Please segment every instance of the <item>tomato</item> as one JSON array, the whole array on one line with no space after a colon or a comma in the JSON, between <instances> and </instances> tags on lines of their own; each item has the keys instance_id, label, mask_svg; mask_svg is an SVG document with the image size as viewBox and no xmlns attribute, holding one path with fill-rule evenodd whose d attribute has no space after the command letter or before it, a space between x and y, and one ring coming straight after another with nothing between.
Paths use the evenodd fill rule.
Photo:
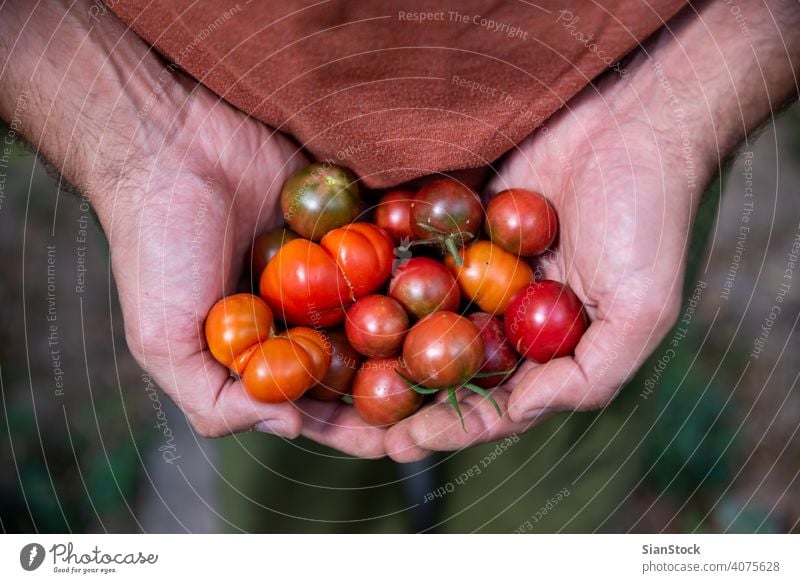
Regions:
<instances>
[{"instance_id":1,"label":"tomato","mask_svg":"<svg viewBox=\"0 0 800 583\"><path fill-rule=\"evenodd\" d=\"M414 237L414 233L411 227L410 217L411 203L416 193L405 190L394 190L385 194L380 200L376 208L374 220L376 224L389 234L396 245L411 241Z\"/></svg>"},{"instance_id":2,"label":"tomato","mask_svg":"<svg viewBox=\"0 0 800 583\"><path fill-rule=\"evenodd\" d=\"M256 238L253 244L251 256L251 271L254 281L258 281L259 277L270 260L284 244L300 237L290 229L278 228L267 232Z\"/></svg>"},{"instance_id":3,"label":"tomato","mask_svg":"<svg viewBox=\"0 0 800 583\"><path fill-rule=\"evenodd\" d=\"M411 227L416 238L424 240L445 237L444 242L451 241L461 246L478 236L483 218L483 207L477 195L468 187L452 179L440 178L428 183L420 189L411 205Z\"/></svg>"},{"instance_id":4,"label":"tomato","mask_svg":"<svg viewBox=\"0 0 800 583\"><path fill-rule=\"evenodd\" d=\"M330 232L323 237L320 244L335 260L352 289L352 299L357 299L372 292L383 284L390 277L394 256L394 247L390 237L379 227L366 223L354 223Z\"/></svg>"},{"instance_id":5,"label":"tomato","mask_svg":"<svg viewBox=\"0 0 800 583\"><path fill-rule=\"evenodd\" d=\"M317 374L320 370L317 366L314 354L309 351L309 345L289 338L272 338L261 343L251 356L242 374L242 383L249 394L256 400L269 403L277 403L296 400L307 390L317 383L322 377L317 378Z\"/></svg>"},{"instance_id":6,"label":"tomato","mask_svg":"<svg viewBox=\"0 0 800 583\"><path fill-rule=\"evenodd\" d=\"M369 295L358 300L348 309L345 327L346 335L351 345L360 353L371 358L384 358L396 355L400 352L409 326L409 319L402 306L392 298L380 295Z\"/></svg>"},{"instance_id":7,"label":"tomato","mask_svg":"<svg viewBox=\"0 0 800 583\"><path fill-rule=\"evenodd\" d=\"M493 314L503 314L515 294L534 279L533 271L527 263L496 245L487 241L478 241L460 252L464 264L458 267L452 257L447 257L445 263L455 275L462 293L471 301L475 302L481 310Z\"/></svg>"},{"instance_id":8,"label":"tomato","mask_svg":"<svg viewBox=\"0 0 800 583\"><path fill-rule=\"evenodd\" d=\"M484 344L479 331L468 319L453 312L438 311L421 320L412 327L406 338L403 349L403 358L412 380L425 387L439 389L459 386L469 381L482 365L484 356Z\"/></svg>"},{"instance_id":9,"label":"tomato","mask_svg":"<svg viewBox=\"0 0 800 583\"><path fill-rule=\"evenodd\" d=\"M224 298L216 303L209 312L205 324L205 333L210 352L217 361L237 373L241 373L253 351L260 342L269 338L273 322L273 314L267 304L255 295L241 293Z\"/></svg>"},{"instance_id":10,"label":"tomato","mask_svg":"<svg viewBox=\"0 0 800 583\"><path fill-rule=\"evenodd\" d=\"M505 335L503 324L499 318L483 312L476 312L467 316L479 331L484 342L484 358L479 373L486 373L502 371L513 371L517 365L519 356ZM488 377L476 378L470 381L481 387L488 388L498 386L510 377L511 373L503 375L496 375Z\"/></svg>"},{"instance_id":11,"label":"tomato","mask_svg":"<svg viewBox=\"0 0 800 583\"><path fill-rule=\"evenodd\" d=\"M454 311L458 309L460 301L460 291L455 279L448 269L441 263L432 259L423 257L415 257L401 264L390 281L388 289L388 295L399 302L408 313L417 319L439 310L446 311Z\"/></svg>"},{"instance_id":12,"label":"tomato","mask_svg":"<svg viewBox=\"0 0 800 583\"><path fill-rule=\"evenodd\" d=\"M335 330L327 333L329 344L328 348L332 358L328 372L320 382L306 393L306 395L319 400L328 401L338 400L344 395L350 393L353 380L362 362L362 357L348 342L345 333L341 330Z\"/></svg>"},{"instance_id":13,"label":"tomato","mask_svg":"<svg viewBox=\"0 0 800 583\"><path fill-rule=\"evenodd\" d=\"M422 403L423 397L408 386L408 384L396 373L400 372L407 376L398 357L388 359L371 359L364 362L354 379L352 393L354 406L363 419L369 423L376 425L388 425L396 423L417 411Z\"/></svg>"},{"instance_id":14,"label":"tomato","mask_svg":"<svg viewBox=\"0 0 800 583\"><path fill-rule=\"evenodd\" d=\"M494 243L511 253L520 256L530 256L542 254L553 242L556 236L558 225L557 215L553 207L545 197L540 194L522 189L508 189L496 195L487 205L485 230Z\"/></svg>"},{"instance_id":15,"label":"tomato","mask_svg":"<svg viewBox=\"0 0 800 583\"><path fill-rule=\"evenodd\" d=\"M314 378L318 380L322 380L329 370L332 360L332 352L329 341L326 335L319 331L306 327L296 327L286 331L285 337L299 344L304 348L311 358L312 362L312 368L311 373Z\"/></svg>"},{"instance_id":16,"label":"tomato","mask_svg":"<svg viewBox=\"0 0 800 583\"><path fill-rule=\"evenodd\" d=\"M285 244L270 261L260 277L260 294L278 317L291 324L319 327L332 326L344 320L345 308L351 301L351 291L347 280L334 259L320 246L304 239L296 239Z\"/></svg>"},{"instance_id":17,"label":"tomato","mask_svg":"<svg viewBox=\"0 0 800 583\"><path fill-rule=\"evenodd\" d=\"M507 336L518 352L527 358L536 362L543 363L552 359L572 354L588 325L582 303L570 288L563 284L550 280L541 280L527 286L518 292L509 305L505 315L505 328Z\"/></svg>"},{"instance_id":18,"label":"tomato","mask_svg":"<svg viewBox=\"0 0 800 583\"><path fill-rule=\"evenodd\" d=\"M295 232L305 238L317 241L330 231L354 221L358 216L361 209L361 202L358 185L355 177L348 170L329 163L314 163L296 172L285 182L281 194L281 205L285 220Z\"/></svg>"}]
</instances>

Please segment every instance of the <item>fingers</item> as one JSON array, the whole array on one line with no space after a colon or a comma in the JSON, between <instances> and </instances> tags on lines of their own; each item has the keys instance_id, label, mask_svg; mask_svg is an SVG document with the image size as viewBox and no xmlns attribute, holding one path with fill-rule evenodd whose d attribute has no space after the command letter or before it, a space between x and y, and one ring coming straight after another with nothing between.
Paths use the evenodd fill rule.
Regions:
<instances>
[{"instance_id":1,"label":"fingers","mask_svg":"<svg viewBox=\"0 0 800 583\"><path fill-rule=\"evenodd\" d=\"M456 450L501 439L527 430L550 416L550 412L544 411L536 418L522 422L512 421L505 412L501 418L492 404L486 398L463 389L457 394L460 408L464 421L464 429L455 408L447 401L443 391L438 397L437 401L425 407L414 415L390 428L386 435L386 452L394 461L405 462L415 461L427 456L431 451L445 451ZM505 411L510 393L506 388L497 388L492 393L501 410Z\"/></svg>"},{"instance_id":2,"label":"fingers","mask_svg":"<svg viewBox=\"0 0 800 583\"><path fill-rule=\"evenodd\" d=\"M302 417L302 434L310 439L338 450L350 455L366 458L379 458L385 456L384 439L386 430L369 424L360 417L354 407L340 402L326 402L305 398L294 403Z\"/></svg>"}]
</instances>

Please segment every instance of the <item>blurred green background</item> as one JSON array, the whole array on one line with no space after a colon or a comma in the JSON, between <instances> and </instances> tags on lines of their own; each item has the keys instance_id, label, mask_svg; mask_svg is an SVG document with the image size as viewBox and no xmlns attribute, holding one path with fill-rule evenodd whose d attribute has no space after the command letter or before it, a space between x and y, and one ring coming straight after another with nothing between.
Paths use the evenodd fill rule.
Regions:
<instances>
[{"instance_id":1,"label":"blurred green background","mask_svg":"<svg viewBox=\"0 0 800 583\"><path fill-rule=\"evenodd\" d=\"M131 532L300 531L400 532L413 531L797 532L800 519L800 404L797 320L800 313L800 282L795 280L781 300L761 354L752 351L780 291L793 241L800 233L800 109L796 105L742 149L752 153L750 168L740 155L706 192L693 235L682 319L614 404L603 412L559 416L515 443L491 445L404 467L385 461L353 460L302 440L290 443L262 435L244 435L213 441L196 437L178 410L151 383L128 354L104 237L85 202L66 191L19 142L0 171L0 245L4 258L0 272L0 460L0 527L5 532ZM745 241L740 236L747 181L752 180L754 204ZM172 463L164 462L165 447L179 457Z\"/></svg>"}]
</instances>

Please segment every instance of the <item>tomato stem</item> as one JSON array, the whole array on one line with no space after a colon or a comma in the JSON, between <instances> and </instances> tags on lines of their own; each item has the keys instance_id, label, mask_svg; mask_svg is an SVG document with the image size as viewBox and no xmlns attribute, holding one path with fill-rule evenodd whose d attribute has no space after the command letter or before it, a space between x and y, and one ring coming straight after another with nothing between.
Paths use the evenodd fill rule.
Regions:
<instances>
[{"instance_id":1,"label":"tomato stem","mask_svg":"<svg viewBox=\"0 0 800 583\"><path fill-rule=\"evenodd\" d=\"M471 383L465 383L464 387L482 396L490 401L498 415L498 416L502 418L502 412L499 405L491 394L486 390Z\"/></svg>"},{"instance_id":2,"label":"tomato stem","mask_svg":"<svg viewBox=\"0 0 800 583\"><path fill-rule=\"evenodd\" d=\"M465 425L464 419L456 396L456 388L451 386L447 388L448 396L448 400L451 405L454 408L458 415L461 423L462 429L466 434L467 431Z\"/></svg>"},{"instance_id":3,"label":"tomato stem","mask_svg":"<svg viewBox=\"0 0 800 583\"><path fill-rule=\"evenodd\" d=\"M463 260L460 253L458 248L452 236L445 237L443 242L445 247L450 254L453 258L455 263L459 267L463 265Z\"/></svg>"}]
</instances>

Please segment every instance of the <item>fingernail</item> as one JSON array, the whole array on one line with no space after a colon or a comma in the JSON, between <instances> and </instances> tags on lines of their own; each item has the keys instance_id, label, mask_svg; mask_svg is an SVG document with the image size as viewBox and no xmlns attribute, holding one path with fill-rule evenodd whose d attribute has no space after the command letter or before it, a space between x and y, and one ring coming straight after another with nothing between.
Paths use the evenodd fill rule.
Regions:
<instances>
[{"instance_id":1,"label":"fingernail","mask_svg":"<svg viewBox=\"0 0 800 583\"><path fill-rule=\"evenodd\" d=\"M284 437L288 437L289 433L286 423L280 419L271 419L269 420L264 420L258 423L254 427L255 431L276 435Z\"/></svg>"}]
</instances>

